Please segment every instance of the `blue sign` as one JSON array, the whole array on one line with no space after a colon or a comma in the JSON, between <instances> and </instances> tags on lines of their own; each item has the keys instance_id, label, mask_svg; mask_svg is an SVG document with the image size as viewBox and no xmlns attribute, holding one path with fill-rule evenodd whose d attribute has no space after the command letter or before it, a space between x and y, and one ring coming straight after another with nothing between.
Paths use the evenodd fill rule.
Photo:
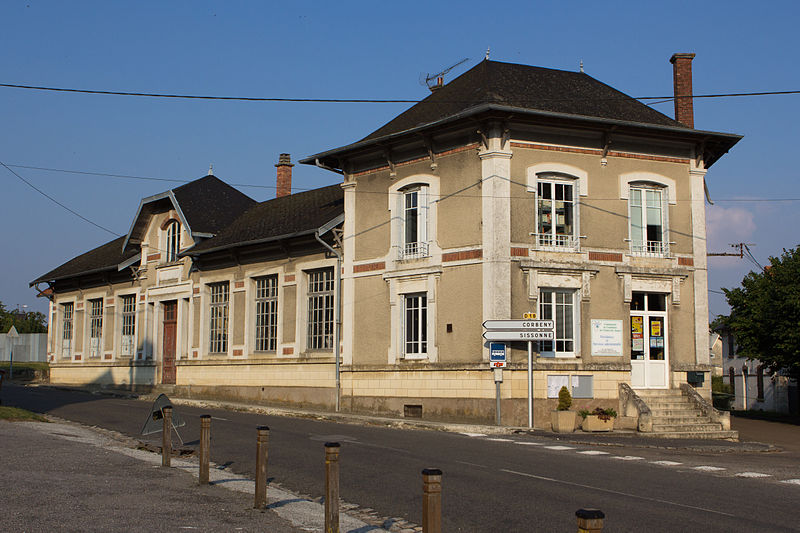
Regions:
<instances>
[{"instance_id":1,"label":"blue sign","mask_svg":"<svg viewBox=\"0 0 800 533\"><path fill-rule=\"evenodd\" d=\"M506 362L506 345L502 343L490 343L490 362Z\"/></svg>"}]
</instances>

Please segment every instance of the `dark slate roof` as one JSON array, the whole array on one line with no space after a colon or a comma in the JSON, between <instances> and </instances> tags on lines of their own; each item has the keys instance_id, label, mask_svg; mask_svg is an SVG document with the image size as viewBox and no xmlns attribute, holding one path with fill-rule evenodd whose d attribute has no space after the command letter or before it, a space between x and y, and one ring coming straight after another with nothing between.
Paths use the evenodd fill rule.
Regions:
<instances>
[{"instance_id":1,"label":"dark slate roof","mask_svg":"<svg viewBox=\"0 0 800 533\"><path fill-rule=\"evenodd\" d=\"M447 118L484 104L492 104L546 112L682 128L686 126L584 73L485 60L429 96L366 137L361 141L372 140L398 133Z\"/></svg>"},{"instance_id":2,"label":"dark slate roof","mask_svg":"<svg viewBox=\"0 0 800 533\"><path fill-rule=\"evenodd\" d=\"M122 253L122 243L126 237L122 236L74 258L49 272L32 281L30 285L42 282L52 281L90 273L112 270L117 270L117 266L125 261L138 255L139 251L134 248Z\"/></svg>"},{"instance_id":3,"label":"dark slate roof","mask_svg":"<svg viewBox=\"0 0 800 533\"><path fill-rule=\"evenodd\" d=\"M313 233L317 229L332 221L344 213L344 205L343 190L339 184L277 198L260 203L249 209L214 237L203 241L186 251L182 255L195 255L245 245L279 240Z\"/></svg>"},{"instance_id":4,"label":"dark slate roof","mask_svg":"<svg viewBox=\"0 0 800 533\"><path fill-rule=\"evenodd\" d=\"M214 176L209 175L173 189L172 191L193 233L217 233L231 223L243 212L257 203L256 201Z\"/></svg>"}]
</instances>

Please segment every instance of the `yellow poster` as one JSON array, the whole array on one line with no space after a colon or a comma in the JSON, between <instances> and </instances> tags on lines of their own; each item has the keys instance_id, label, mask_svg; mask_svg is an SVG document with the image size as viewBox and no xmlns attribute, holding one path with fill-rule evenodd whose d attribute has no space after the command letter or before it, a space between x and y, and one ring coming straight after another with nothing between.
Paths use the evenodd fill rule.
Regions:
<instances>
[{"instance_id":1,"label":"yellow poster","mask_svg":"<svg viewBox=\"0 0 800 533\"><path fill-rule=\"evenodd\" d=\"M661 321L652 321L650 324L651 329L650 336L653 337L661 337L662 335L662 325Z\"/></svg>"},{"instance_id":2,"label":"yellow poster","mask_svg":"<svg viewBox=\"0 0 800 533\"><path fill-rule=\"evenodd\" d=\"M643 334L643 316L631 316L631 329L632 333L637 334Z\"/></svg>"}]
</instances>

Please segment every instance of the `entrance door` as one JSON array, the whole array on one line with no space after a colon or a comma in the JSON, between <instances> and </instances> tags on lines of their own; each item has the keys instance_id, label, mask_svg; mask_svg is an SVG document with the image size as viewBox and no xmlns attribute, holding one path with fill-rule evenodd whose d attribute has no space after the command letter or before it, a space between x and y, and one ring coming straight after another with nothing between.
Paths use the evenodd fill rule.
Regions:
<instances>
[{"instance_id":1,"label":"entrance door","mask_svg":"<svg viewBox=\"0 0 800 533\"><path fill-rule=\"evenodd\" d=\"M632 387L637 388L668 388L668 359L666 295L655 293L634 293L631 303L630 325L631 335L631 357Z\"/></svg>"},{"instance_id":2,"label":"entrance door","mask_svg":"<svg viewBox=\"0 0 800 533\"><path fill-rule=\"evenodd\" d=\"M162 384L176 384L176 368L175 364L176 344L177 320L177 301L163 302L163 325L162 348Z\"/></svg>"}]
</instances>

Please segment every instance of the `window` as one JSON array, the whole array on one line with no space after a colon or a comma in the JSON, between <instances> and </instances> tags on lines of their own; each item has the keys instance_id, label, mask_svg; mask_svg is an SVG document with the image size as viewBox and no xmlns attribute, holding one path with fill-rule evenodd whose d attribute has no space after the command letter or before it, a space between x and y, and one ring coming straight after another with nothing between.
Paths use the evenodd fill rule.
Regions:
<instances>
[{"instance_id":1,"label":"window","mask_svg":"<svg viewBox=\"0 0 800 533\"><path fill-rule=\"evenodd\" d=\"M278 290L278 275L274 275L256 279L255 340L255 351L275 351L277 346Z\"/></svg>"},{"instance_id":2,"label":"window","mask_svg":"<svg viewBox=\"0 0 800 533\"><path fill-rule=\"evenodd\" d=\"M429 256L427 235L428 207L428 186L413 186L413 188L403 190L403 203L402 218L403 222L402 235L402 241L399 254L399 259L409 259Z\"/></svg>"},{"instance_id":3,"label":"window","mask_svg":"<svg viewBox=\"0 0 800 533\"><path fill-rule=\"evenodd\" d=\"M135 348L135 319L136 295L125 295L121 297L122 307L122 326L121 349L120 354L123 356L133 356Z\"/></svg>"},{"instance_id":4,"label":"window","mask_svg":"<svg viewBox=\"0 0 800 533\"><path fill-rule=\"evenodd\" d=\"M229 293L229 282L209 284L211 298L210 303L210 336L209 353L226 353L228 350L228 315Z\"/></svg>"},{"instance_id":5,"label":"window","mask_svg":"<svg viewBox=\"0 0 800 533\"><path fill-rule=\"evenodd\" d=\"M70 302L62 305L63 318L62 319L62 358L70 358L72 354L73 322L73 318L74 304Z\"/></svg>"},{"instance_id":6,"label":"window","mask_svg":"<svg viewBox=\"0 0 800 533\"><path fill-rule=\"evenodd\" d=\"M421 294L412 294L404 295L404 354L407 356L423 356L427 354L427 295L423 293Z\"/></svg>"},{"instance_id":7,"label":"window","mask_svg":"<svg viewBox=\"0 0 800 533\"><path fill-rule=\"evenodd\" d=\"M578 248L578 238L576 234L576 197L575 190L578 184L561 180L557 181L538 180L537 184L536 227L536 246L540 248L573 249Z\"/></svg>"},{"instance_id":8,"label":"window","mask_svg":"<svg viewBox=\"0 0 800 533\"><path fill-rule=\"evenodd\" d=\"M180 223L174 220L169 222L166 229L166 262L173 262L178 260L178 254L180 250Z\"/></svg>"},{"instance_id":9,"label":"window","mask_svg":"<svg viewBox=\"0 0 800 533\"><path fill-rule=\"evenodd\" d=\"M576 291L569 290L541 289L539 297L539 319L555 320L555 341L539 341L539 351L543 357L575 357L575 307L574 303Z\"/></svg>"},{"instance_id":10,"label":"window","mask_svg":"<svg viewBox=\"0 0 800 533\"><path fill-rule=\"evenodd\" d=\"M334 308L334 271L332 267L308 272L308 305L307 336L307 348L311 350L329 350L333 348Z\"/></svg>"},{"instance_id":11,"label":"window","mask_svg":"<svg viewBox=\"0 0 800 533\"><path fill-rule=\"evenodd\" d=\"M90 349L89 358L100 358L102 346L101 343L102 339L103 307L103 299L95 299L89 301L90 305Z\"/></svg>"},{"instance_id":12,"label":"window","mask_svg":"<svg viewBox=\"0 0 800 533\"><path fill-rule=\"evenodd\" d=\"M666 210L664 202L665 197L664 190L645 186L632 186L630 190L630 228L631 252L636 255L657 256L669 255L669 245L666 239Z\"/></svg>"}]
</instances>

